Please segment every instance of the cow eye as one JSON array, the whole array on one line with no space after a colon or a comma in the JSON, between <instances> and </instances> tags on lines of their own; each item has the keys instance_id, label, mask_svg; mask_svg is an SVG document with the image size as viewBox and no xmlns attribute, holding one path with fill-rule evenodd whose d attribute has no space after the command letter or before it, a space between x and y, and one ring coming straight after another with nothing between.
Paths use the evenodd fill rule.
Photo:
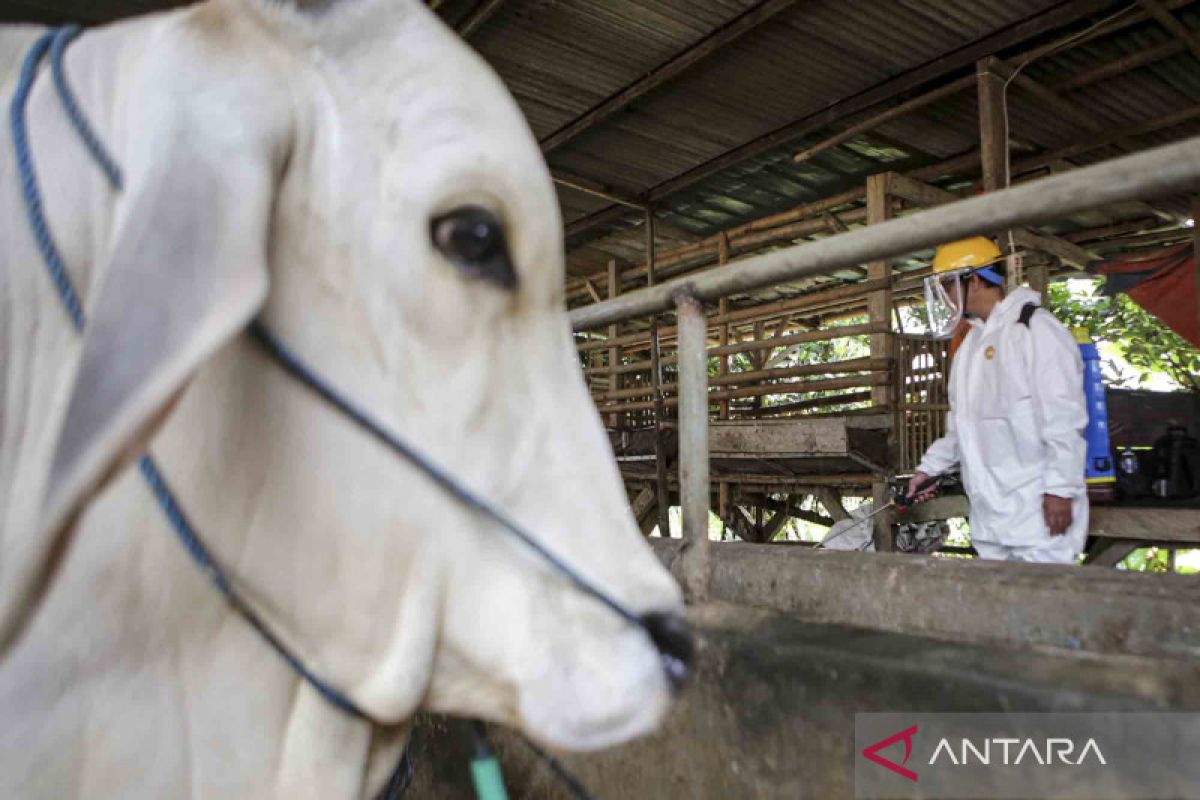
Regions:
<instances>
[{"instance_id":1,"label":"cow eye","mask_svg":"<svg viewBox=\"0 0 1200 800\"><path fill-rule=\"evenodd\" d=\"M517 285L517 277L510 256L503 225L493 212L478 206L467 206L447 212L433 219L431 225L431 236L434 246L453 264L469 276L487 281L507 290L514 290Z\"/></svg>"}]
</instances>

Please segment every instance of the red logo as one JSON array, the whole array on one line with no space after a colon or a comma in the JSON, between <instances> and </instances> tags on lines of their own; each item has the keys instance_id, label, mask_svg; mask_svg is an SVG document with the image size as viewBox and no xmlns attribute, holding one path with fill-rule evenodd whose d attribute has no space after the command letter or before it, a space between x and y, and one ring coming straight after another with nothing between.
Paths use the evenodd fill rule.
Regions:
<instances>
[{"instance_id":1,"label":"red logo","mask_svg":"<svg viewBox=\"0 0 1200 800\"><path fill-rule=\"evenodd\" d=\"M903 766L910 758L912 751L912 738L918 730L918 726L914 725L875 743L862 750L862 755L867 759L913 782L918 782L917 773ZM898 764L878 754L880 750L887 748L903 739L905 746L905 751L903 761Z\"/></svg>"}]
</instances>

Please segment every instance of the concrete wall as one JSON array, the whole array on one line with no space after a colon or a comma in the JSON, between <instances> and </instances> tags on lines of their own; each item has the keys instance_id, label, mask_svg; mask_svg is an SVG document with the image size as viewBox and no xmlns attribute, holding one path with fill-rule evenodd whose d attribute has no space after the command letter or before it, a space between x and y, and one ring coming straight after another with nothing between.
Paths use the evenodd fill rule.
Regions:
<instances>
[{"instance_id":1,"label":"concrete wall","mask_svg":"<svg viewBox=\"0 0 1200 800\"><path fill-rule=\"evenodd\" d=\"M1049 646L1098 652L1174 657L1200 657L1200 579L1193 576L1128 573L1108 569L1050 565L1018 564L886 554L849 553L782 545L715 543L711 550L710 600L785 612L798 620L967 641ZM679 576L681 540L653 539L652 543L663 560Z\"/></svg>"},{"instance_id":2,"label":"concrete wall","mask_svg":"<svg viewBox=\"0 0 1200 800\"><path fill-rule=\"evenodd\" d=\"M1200 711L1200 580L1188 576L1129 574L1110 570L812 550L790 546L713 543L708 603L691 609L700 637L697 673L663 730L656 736L599 754L563 758L596 798L852 798L854 714L875 711ZM472 798L468 781L469 741L459 722L425 718L415 733L416 782L410 796L422 798ZM568 798L561 784L517 736L495 730L511 798ZM653 540L660 557L678 573L680 540ZM1089 796L1089 786L1081 782L1076 795ZM1165 759L1161 770L1179 768Z\"/></svg>"},{"instance_id":3,"label":"concrete wall","mask_svg":"<svg viewBox=\"0 0 1200 800\"><path fill-rule=\"evenodd\" d=\"M1200 710L1200 666L1197 662L941 641L920 637L800 622L785 614L714 604L692 610L700 630L699 671L661 734L600 754L563 759L595 798L713 798L852 798L854 713L876 711L1029 711ZM414 744L417 775L412 797L472 798L466 778L470 747L465 733L451 720L423 720ZM561 785L518 738L496 730L492 737L500 751L511 798L568 798ZM1078 796L1088 796L1087 785L1080 783ZM1165 761L1161 769L1178 768Z\"/></svg>"}]
</instances>

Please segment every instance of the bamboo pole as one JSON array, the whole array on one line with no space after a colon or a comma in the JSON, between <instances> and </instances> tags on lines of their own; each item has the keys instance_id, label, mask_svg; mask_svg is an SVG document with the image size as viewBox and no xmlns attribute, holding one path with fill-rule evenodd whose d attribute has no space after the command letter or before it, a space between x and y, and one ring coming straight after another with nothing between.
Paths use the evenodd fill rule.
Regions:
<instances>
[{"instance_id":1,"label":"bamboo pole","mask_svg":"<svg viewBox=\"0 0 1200 800\"><path fill-rule=\"evenodd\" d=\"M890 358L861 357L854 359L814 364L804 364L791 367L768 368L737 372L711 379L708 383L715 386L742 385L761 381L817 375L834 375L858 372L887 370L892 364ZM597 401L605 401L652 396L655 390L650 387L631 387L626 389L612 390L594 396ZM664 396L679 388L677 383L664 383L661 387Z\"/></svg>"},{"instance_id":2,"label":"bamboo pole","mask_svg":"<svg viewBox=\"0 0 1200 800\"><path fill-rule=\"evenodd\" d=\"M774 337L763 341L747 341L707 348L709 357L717 357L739 353L785 347L795 344L828 341L884 331L886 327L872 322L858 325L839 326ZM649 360L620 365L618 373L637 372L647 372L652 368ZM660 362L665 366L675 363L675 358L667 356ZM596 372L608 372L608 367L595 368ZM731 373L727 371L718 375L719 378Z\"/></svg>"},{"instance_id":3,"label":"bamboo pole","mask_svg":"<svg viewBox=\"0 0 1200 800\"><path fill-rule=\"evenodd\" d=\"M862 282L840 285L831 289L814 292L789 299L738 310L709 318L708 322L711 326L726 323L744 323L764 321L786 314L812 311L848 299L856 299L865 304L867 293L885 287L885 282L881 280L868 280ZM627 350L637 350L647 346L648 338L645 332L620 336L616 340L594 339L576 346L580 352L603 349L615 345L624 346ZM673 336L677 331L672 325L660 329L660 336L666 338Z\"/></svg>"},{"instance_id":4,"label":"bamboo pole","mask_svg":"<svg viewBox=\"0 0 1200 800\"><path fill-rule=\"evenodd\" d=\"M886 373L878 372L844 378L820 379L780 383L712 392L708 393L710 402L718 401L722 399L740 399L781 394L804 394L821 391L831 391L853 388L868 388L887 384L890 376ZM600 412L620 411L627 412L653 409L654 401L621 402L600 406ZM664 406L673 407L677 405L677 397L669 396L663 399Z\"/></svg>"},{"instance_id":5,"label":"bamboo pole","mask_svg":"<svg viewBox=\"0 0 1200 800\"><path fill-rule=\"evenodd\" d=\"M769 406L748 412L754 417L791 413L850 403L869 401L871 397L871 391L858 391L838 395L816 398L792 403Z\"/></svg>"},{"instance_id":6,"label":"bamboo pole","mask_svg":"<svg viewBox=\"0 0 1200 800\"><path fill-rule=\"evenodd\" d=\"M662 270L696 258L718 258L722 233L729 241L731 247L743 245L740 241L733 241L749 234L773 230L781 226L820 217L821 214L862 199L864 194L860 187L824 199L800 205L795 208L737 226L694 243L684 245L657 255L655 265L663 276ZM640 277L647 271L645 262L622 270L620 274L620 280L632 280ZM566 291L569 300L579 296L586 291L583 279L567 282ZM818 232L824 225L823 221L820 225L814 225L811 232ZM857 221L853 217L842 221Z\"/></svg>"}]
</instances>

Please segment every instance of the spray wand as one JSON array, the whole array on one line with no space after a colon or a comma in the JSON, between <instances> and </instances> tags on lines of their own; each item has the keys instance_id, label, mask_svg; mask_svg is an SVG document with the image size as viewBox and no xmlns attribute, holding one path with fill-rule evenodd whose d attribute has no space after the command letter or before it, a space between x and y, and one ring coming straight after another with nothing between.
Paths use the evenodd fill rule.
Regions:
<instances>
[{"instance_id":1,"label":"spray wand","mask_svg":"<svg viewBox=\"0 0 1200 800\"><path fill-rule=\"evenodd\" d=\"M861 520L818 543L814 549L824 548L831 541L871 521L877 516L890 509L894 508L901 513L906 513L917 502L917 498L928 489L935 486L942 480L943 476L938 475L929 477L914 488L911 495L907 494L902 494L868 515Z\"/></svg>"}]
</instances>

